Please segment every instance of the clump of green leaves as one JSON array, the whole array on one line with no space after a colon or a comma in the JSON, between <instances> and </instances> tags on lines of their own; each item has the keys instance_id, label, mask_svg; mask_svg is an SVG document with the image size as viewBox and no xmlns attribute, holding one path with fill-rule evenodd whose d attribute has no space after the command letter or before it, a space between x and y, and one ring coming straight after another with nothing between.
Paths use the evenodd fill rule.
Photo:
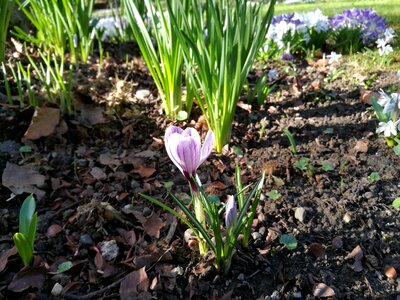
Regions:
<instances>
[{"instance_id":1,"label":"clump of green leaves","mask_svg":"<svg viewBox=\"0 0 400 300\"><path fill-rule=\"evenodd\" d=\"M188 13L188 1L183 1L182 4L177 0L167 0L166 3L170 8L169 12L164 10L162 1L158 0L153 1L149 0L143 0L151 21L156 45L153 44L153 40L145 21L141 11L143 4L140 6L134 1L126 0L122 0L123 11L126 15L134 35L150 73L157 87L164 105L164 109L167 116L178 119L185 119L190 111L193 102L188 96L186 100L187 111L182 111L182 82L183 60L182 50L178 41L178 33L181 28L182 17L178 12L178 5L183 5L182 9L185 15ZM171 13L175 13L178 16L174 20L175 24L172 23Z\"/></svg>"},{"instance_id":2,"label":"clump of green leaves","mask_svg":"<svg viewBox=\"0 0 400 300\"><path fill-rule=\"evenodd\" d=\"M273 16L273 10L276 0L270 1L269 8L264 10L258 2L221 0L195 1L189 1L191 5L189 11L186 11L185 0L178 4L178 10L174 11L172 6L168 4L168 9L175 28L183 27L179 34L179 40L183 50L189 78L195 87L193 90L196 96L197 102L203 113L208 126L215 133L215 150L220 154L224 145L230 141L232 123L240 94L257 53L264 40ZM182 17L182 24L178 23Z\"/></svg>"},{"instance_id":3,"label":"clump of green leaves","mask_svg":"<svg viewBox=\"0 0 400 300\"><path fill-rule=\"evenodd\" d=\"M85 64L89 55L93 49L96 33L92 19L94 0L16 0L19 7L24 13L36 30L36 35L34 36L20 28L15 28L15 35L19 38L39 46L43 47L43 50L56 54L58 57L63 59L67 49L71 56L72 63L77 63L80 58Z\"/></svg>"},{"instance_id":4,"label":"clump of green leaves","mask_svg":"<svg viewBox=\"0 0 400 300\"><path fill-rule=\"evenodd\" d=\"M37 224L37 220L36 203L33 195L29 195L24 201L21 207L19 217L19 232L14 234L13 239L18 252L25 266L28 266L32 260L33 256L35 238L36 234Z\"/></svg>"},{"instance_id":5,"label":"clump of green leaves","mask_svg":"<svg viewBox=\"0 0 400 300\"><path fill-rule=\"evenodd\" d=\"M5 57L5 49L8 30L9 21L14 8L15 2L14 0L3 0L1 1L0 2L0 62L3 62Z\"/></svg>"}]
</instances>

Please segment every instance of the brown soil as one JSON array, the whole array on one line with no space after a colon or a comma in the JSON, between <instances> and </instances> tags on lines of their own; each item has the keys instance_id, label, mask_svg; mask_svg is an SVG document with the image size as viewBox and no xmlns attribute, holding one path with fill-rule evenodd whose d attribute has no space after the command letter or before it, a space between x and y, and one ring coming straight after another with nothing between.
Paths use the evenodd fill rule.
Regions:
<instances>
[{"instance_id":1,"label":"brown soil","mask_svg":"<svg viewBox=\"0 0 400 300\"><path fill-rule=\"evenodd\" d=\"M46 177L44 197L37 201L38 231L35 245L37 276L45 276L41 285L13 293L9 287L23 266L17 255L4 259L4 252L13 247L12 234L18 230L18 212L26 193L9 200L12 192L0 184L0 250L3 254L0 263L7 262L0 275L0 299L151 299L256 299L312 299L329 294L329 287L334 291L333 299L400 299L400 279L385 276L385 268L389 266L400 271L400 212L390 205L399 194L400 160L375 133L376 119L360 100L360 90L340 78L328 84L323 81L325 74L319 68L298 64L296 76L284 76L277 83L277 91L270 95L263 106L245 110L238 107L230 147L223 156L213 154L199 170L200 178L209 191L222 197L235 191L232 181L236 162L242 166L243 179L249 183L256 181L263 169L269 174L254 224L253 238L248 249L239 248L233 260L231 272L225 276L216 272L207 258L201 258L187 247L183 237L186 227L180 222L174 231L176 221L168 214L138 196L142 192L169 203L166 186L171 186L174 193L188 193L186 182L168 158L162 142L163 133L169 124L160 114L156 91L140 60L131 66L108 59L103 66L104 74L96 79L93 65L84 70L74 97L80 100L77 116L63 118L69 130L30 142L33 154L20 154L21 139L29 125L33 111L0 103L0 174L5 170L7 162L30 167ZM120 282L129 274L144 267L151 284L150 288L126 294L128 288ZM83 108L92 115L99 106L103 109L106 123L94 125L81 119ZM115 240L119 250L115 258L108 261L99 252L102 242ZM298 247L292 252L279 243L279 234L289 234L297 237ZM397 84L394 76L379 72L374 90ZM302 157L308 157L314 172L300 171L293 164ZM289 141L283 133L284 128L290 129L297 143L297 155L291 154ZM133 96L138 89L149 89L153 96L142 101ZM64 261L72 261L73 267L64 273L56 274L57 266ZM259 140L260 120L266 116L268 122L264 136ZM63 287L62 296L52 296L51 291L57 282ZM277 200L271 200L267 193L275 188L282 196ZM318 284L326 284L325 295L314 291ZM373 183L367 176L376 171L381 178ZM310 81L321 80L319 89L311 88ZM324 171L322 162L329 162L334 170ZM200 125L196 119L180 126ZM255 71L251 80L260 75ZM114 106L104 105L116 101ZM303 220L298 214L303 210Z\"/></svg>"}]
</instances>

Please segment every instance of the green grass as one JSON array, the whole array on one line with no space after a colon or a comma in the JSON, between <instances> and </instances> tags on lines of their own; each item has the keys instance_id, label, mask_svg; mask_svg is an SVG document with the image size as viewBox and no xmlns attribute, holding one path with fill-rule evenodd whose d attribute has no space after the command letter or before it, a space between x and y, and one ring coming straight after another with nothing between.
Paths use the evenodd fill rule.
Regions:
<instances>
[{"instance_id":1,"label":"green grass","mask_svg":"<svg viewBox=\"0 0 400 300\"><path fill-rule=\"evenodd\" d=\"M400 0L360 0L356 1L340 0L323 1L317 0L312 3L281 4L276 5L275 10L276 15L284 13L303 12L314 10L319 8L325 15L332 16L345 10L352 8L372 8L378 12L378 14L386 18L388 22L389 26L393 27L397 32L400 28Z\"/></svg>"}]
</instances>

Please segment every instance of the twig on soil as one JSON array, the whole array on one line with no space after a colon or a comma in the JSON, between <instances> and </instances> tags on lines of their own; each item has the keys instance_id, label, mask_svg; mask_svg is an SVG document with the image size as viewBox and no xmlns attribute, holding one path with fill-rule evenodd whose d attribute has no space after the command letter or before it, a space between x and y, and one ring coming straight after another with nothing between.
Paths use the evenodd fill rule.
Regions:
<instances>
[{"instance_id":1,"label":"twig on soil","mask_svg":"<svg viewBox=\"0 0 400 300\"><path fill-rule=\"evenodd\" d=\"M99 290L83 295L75 295L71 294L71 295L68 294L64 295L64 298L72 300L80 300L95 299L100 295L113 288L118 286L127 276L127 274L124 275L124 276L111 284Z\"/></svg>"},{"instance_id":2,"label":"twig on soil","mask_svg":"<svg viewBox=\"0 0 400 300\"><path fill-rule=\"evenodd\" d=\"M169 245L175 233L177 226L177 221L176 217L174 217L169 229L168 233L164 240L165 240L166 244L168 244Z\"/></svg>"}]
</instances>

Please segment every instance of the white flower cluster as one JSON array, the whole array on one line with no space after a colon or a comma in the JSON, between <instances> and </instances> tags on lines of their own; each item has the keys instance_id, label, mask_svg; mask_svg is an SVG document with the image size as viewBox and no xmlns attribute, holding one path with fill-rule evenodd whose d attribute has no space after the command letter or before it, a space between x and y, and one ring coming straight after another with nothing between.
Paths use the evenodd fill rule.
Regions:
<instances>
[{"instance_id":1,"label":"white flower cluster","mask_svg":"<svg viewBox=\"0 0 400 300\"><path fill-rule=\"evenodd\" d=\"M381 56L390 54L393 50L392 46L389 43L394 39L395 35L394 30L391 28L386 28L382 37L378 39L377 40L376 42L379 54Z\"/></svg>"},{"instance_id":2,"label":"white flower cluster","mask_svg":"<svg viewBox=\"0 0 400 300\"><path fill-rule=\"evenodd\" d=\"M400 131L400 117L398 112L400 111L400 94L396 93L391 93L391 95L386 94L383 90L380 90L380 97L377 102L383 109L383 113L390 119L386 121L380 120L378 127L376 131L378 134L383 133L384 136L388 138L392 137L396 137ZM400 72L398 70L397 75L400 81Z\"/></svg>"},{"instance_id":3,"label":"white flower cluster","mask_svg":"<svg viewBox=\"0 0 400 300\"><path fill-rule=\"evenodd\" d=\"M98 22L96 23L95 27L98 32L103 33L102 36L102 41L108 41L118 36L118 33L124 28L122 27L127 25L125 21L120 18L116 18L113 16L108 17L100 18Z\"/></svg>"},{"instance_id":4,"label":"white flower cluster","mask_svg":"<svg viewBox=\"0 0 400 300\"><path fill-rule=\"evenodd\" d=\"M329 27L329 21L328 17L322 14L321 10L317 9L317 10L309 12L303 13L296 13L287 15L283 15L275 19L272 23L267 34L267 38L277 43L279 49L286 47L285 38L290 38L297 34L308 44L311 38L310 34L313 30L318 33L328 31Z\"/></svg>"}]
</instances>

